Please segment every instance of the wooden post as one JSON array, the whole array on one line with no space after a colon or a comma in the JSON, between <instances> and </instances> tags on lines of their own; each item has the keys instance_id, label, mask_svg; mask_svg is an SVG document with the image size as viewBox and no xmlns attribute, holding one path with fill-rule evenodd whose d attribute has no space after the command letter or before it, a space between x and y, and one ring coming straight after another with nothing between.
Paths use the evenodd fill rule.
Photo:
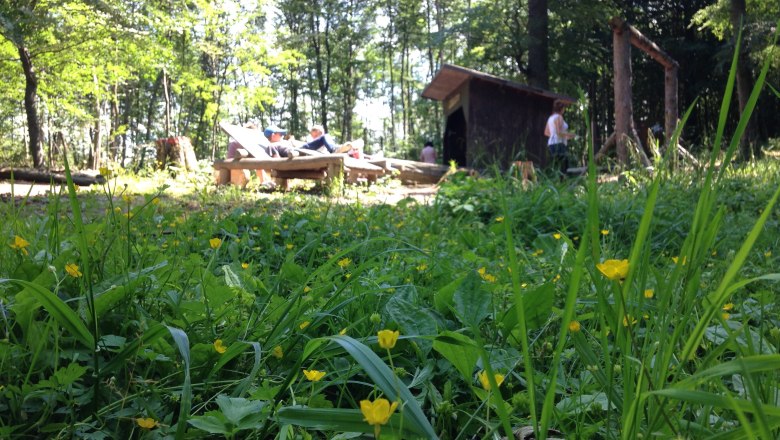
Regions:
<instances>
[{"instance_id":1,"label":"wooden post","mask_svg":"<svg viewBox=\"0 0 780 440\"><path fill-rule=\"evenodd\" d=\"M673 148L670 143L672 139L673 134L677 127L677 122L679 118L678 113L678 66L676 64L665 67L665 144L667 148Z\"/></svg>"},{"instance_id":2,"label":"wooden post","mask_svg":"<svg viewBox=\"0 0 780 440\"><path fill-rule=\"evenodd\" d=\"M622 164L627 164L627 144L632 128L632 119L631 64L631 54L630 35L624 22L616 23L610 22L613 26L613 57L614 81L615 131L618 161Z\"/></svg>"}]
</instances>

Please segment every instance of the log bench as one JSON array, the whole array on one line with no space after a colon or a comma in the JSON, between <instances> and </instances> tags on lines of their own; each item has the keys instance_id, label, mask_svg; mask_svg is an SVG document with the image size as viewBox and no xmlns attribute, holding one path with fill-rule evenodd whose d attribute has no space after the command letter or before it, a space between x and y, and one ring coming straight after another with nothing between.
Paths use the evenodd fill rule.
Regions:
<instances>
[{"instance_id":1,"label":"log bench","mask_svg":"<svg viewBox=\"0 0 780 440\"><path fill-rule=\"evenodd\" d=\"M219 160L214 161L213 166L216 173L216 185L222 185L230 182L230 170L268 170L283 190L289 190L289 179L307 179L331 181L338 179L344 179L348 181L357 181L359 176L366 176L369 182L375 181L377 177L384 174L385 170L380 167L361 160L355 159L344 154L328 154L312 156L300 156L292 158L264 158L260 159L247 157Z\"/></svg>"}]
</instances>

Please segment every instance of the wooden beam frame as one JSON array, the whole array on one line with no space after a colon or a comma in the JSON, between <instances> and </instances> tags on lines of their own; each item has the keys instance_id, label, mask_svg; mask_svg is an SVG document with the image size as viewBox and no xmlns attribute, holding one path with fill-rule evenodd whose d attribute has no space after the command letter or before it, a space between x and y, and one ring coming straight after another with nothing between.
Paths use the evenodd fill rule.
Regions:
<instances>
[{"instance_id":1,"label":"wooden beam frame","mask_svg":"<svg viewBox=\"0 0 780 440\"><path fill-rule=\"evenodd\" d=\"M636 134L633 122L633 111L631 101L631 72L630 49L631 45L640 49L664 67L665 71L664 114L665 132L667 147L677 127L678 116L678 76L679 64L669 55L635 28L619 17L614 17L608 22L613 32L613 54L615 106L615 139L617 147L619 161L623 164L627 163L627 152L626 143L627 139L634 139L638 144L638 138ZM647 160L645 156L643 163Z\"/></svg>"}]
</instances>

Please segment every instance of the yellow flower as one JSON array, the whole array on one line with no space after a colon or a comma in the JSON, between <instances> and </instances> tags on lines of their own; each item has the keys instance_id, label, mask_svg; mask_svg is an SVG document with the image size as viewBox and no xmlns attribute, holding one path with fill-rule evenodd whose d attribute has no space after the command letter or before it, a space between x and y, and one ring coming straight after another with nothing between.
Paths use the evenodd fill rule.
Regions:
<instances>
[{"instance_id":1,"label":"yellow flower","mask_svg":"<svg viewBox=\"0 0 780 440\"><path fill-rule=\"evenodd\" d=\"M500 223L504 221L504 217L502 216L498 217L494 220L498 223Z\"/></svg>"},{"instance_id":2,"label":"yellow flower","mask_svg":"<svg viewBox=\"0 0 780 440\"><path fill-rule=\"evenodd\" d=\"M292 243L288 243L287 245L286 243L286 249L288 250L292 250L294 246Z\"/></svg>"},{"instance_id":3,"label":"yellow flower","mask_svg":"<svg viewBox=\"0 0 780 440\"><path fill-rule=\"evenodd\" d=\"M560 233L555 233L554 232L553 237L555 240L560 240L562 236Z\"/></svg>"},{"instance_id":4,"label":"yellow flower","mask_svg":"<svg viewBox=\"0 0 780 440\"><path fill-rule=\"evenodd\" d=\"M730 318L730 314L728 313L722 313L722 317L724 320L728 320Z\"/></svg>"},{"instance_id":5,"label":"yellow flower","mask_svg":"<svg viewBox=\"0 0 780 440\"><path fill-rule=\"evenodd\" d=\"M210 247L213 249L215 249L219 248L222 242L222 240L218 238L213 238L209 240Z\"/></svg>"},{"instance_id":6,"label":"yellow flower","mask_svg":"<svg viewBox=\"0 0 780 440\"><path fill-rule=\"evenodd\" d=\"M135 420L137 425L142 428L147 429L152 429L158 426L159 425L157 421L152 418L136 418Z\"/></svg>"},{"instance_id":7,"label":"yellow flower","mask_svg":"<svg viewBox=\"0 0 780 440\"><path fill-rule=\"evenodd\" d=\"M335 239L335 237L339 237L340 236L340 232L339 231L335 231L337 232L332 233L332 235Z\"/></svg>"},{"instance_id":8,"label":"yellow flower","mask_svg":"<svg viewBox=\"0 0 780 440\"><path fill-rule=\"evenodd\" d=\"M342 258L344 259L339 260L337 264L343 269L347 267L351 264L351 259L347 258Z\"/></svg>"},{"instance_id":9,"label":"yellow flower","mask_svg":"<svg viewBox=\"0 0 780 440\"><path fill-rule=\"evenodd\" d=\"M108 178L112 175L111 174L110 170L106 167L100 167L99 170L100 175L104 177L104 178Z\"/></svg>"},{"instance_id":10,"label":"yellow flower","mask_svg":"<svg viewBox=\"0 0 780 440\"><path fill-rule=\"evenodd\" d=\"M274 347L272 351L272 355L278 359L282 359L283 357L283 351L282 347L277 345L277 346Z\"/></svg>"},{"instance_id":11,"label":"yellow flower","mask_svg":"<svg viewBox=\"0 0 780 440\"><path fill-rule=\"evenodd\" d=\"M399 331L393 331L385 329L378 332L378 342L381 348L388 349L393 349L395 346L400 333Z\"/></svg>"},{"instance_id":12,"label":"yellow flower","mask_svg":"<svg viewBox=\"0 0 780 440\"><path fill-rule=\"evenodd\" d=\"M600 231L601 235L605 236L609 234L609 230L605 229L603 229Z\"/></svg>"},{"instance_id":13,"label":"yellow flower","mask_svg":"<svg viewBox=\"0 0 780 440\"><path fill-rule=\"evenodd\" d=\"M428 268L427 264L423 263L416 267L416 270L419 272L423 272Z\"/></svg>"},{"instance_id":14,"label":"yellow flower","mask_svg":"<svg viewBox=\"0 0 780 440\"><path fill-rule=\"evenodd\" d=\"M651 299L654 297L654 293L653 289L646 289L644 292L644 297L647 299Z\"/></svg>"},{"instance_id":15,"label":"yellow flower","mask_svg":"<svg viewBox=\"0 0 780 440\"><path fill-rule=\"evenodd\" d=\"M364 400L360 402L361 411L364 417L364 421L375 427L375 437L379 439L379 433L381 426L386 424L398 405L398 401L391 404L387 399L379 398L374 401Z\"/></svg>"},{"instance_id":16,"label":"yellow flower","mask_svg":"<svg viewBox=\"0 0 780 440\"><path fill-rule=\"evenodd\" d=\"M227 348L224 344L223 346L223 341L220 339L216 339L213 344L214 348L217 353L222 354L226 352Z\"/></svg>"},{"instance_id":17,"label":"yellow flower","mask_svg":"<svg viewBox=\"0 0 780 440\"><path fill-rule=\"evenodd\" d=\"M310 321L303 321L299 326L300 329L303 330L307 328L310 324Z\"/></svg>"},{"instance_id":18,"label":"yellow flower","mask_svg":"<svg viewBox=\"0 0 780 440\"><path fill-rule=\"evenodd\" d=\"M578 321L574 320L568 324L568 328L570 332L579 332L581 329L581 325Z\"/></svg>"},{"instance_id":19,"label":"yellow flower","mask_svg":"<svg viewBox=\"0 0 780 440\"><path fill-rule=\"evenodd\" d=\"M596 264L597 268L603 275L612 280L622 280L628 275L629 264L627 259L621 260L608 259L602 263Z\"/></svg>"},{"instance_id":20,"label":"yellow flower","mask_svg":"<svg viewBox=\"0 0 780 440\"><path fill-rule=\"evenodd\" d=\"M324 371L312 370L303 370L303 372L305 376L309 381L316 382L320 381L326 374L326 372Z\"/></svg>"},{"instance_id":21,"label":"yellow flower","mask_svg":"<svg viewBox=\"0 0 780 440\"><path fill-rule=\"evenodd\" d=\"M241 266L243 269L247 269L249 268L249 264L245 262L246 263L242 263Z\"/></svg>"},{"instance_id":22,"label":"yellow flower","mask_svg":"<svg viewBox=\"0 0 780 440\"><path fill-rule=\"evenodd\" d=\"M16 235L14 239L14 243L9 245L12 249L18 250L24 254L24 255L28 255L28 252L26 248L28 247L30 243L23 238L17 235Z\"/></svg>"},{"instance_id":23,"label":"yellow flower","mask_svg":"<svg viewBox=\"0 0 780 440\"><path fill-rule=\"evenodd\" d=\"M305 286L303 290L303 293L307 293L311 291L312 290L309 286Z\"/></svg>"},{"instance_id":24,"label":"yellow flower","mask_svg":"<svg viewBox=\"0 0 780 440\"><path fill-rule=\"evenodd\" d=\"M74 263L67 263L65 267L66 272L71 276L75 278L81 277L83 275L79 270L79 266Z\"/></svg>"},{"instance_id":25,"label":"yellow flower","mask_svg":"<svg viewBox=\"0 0 780 440\"><path fill-rule=\"evenodd\" d=\"M768 258L772 256L772 252L768 250L764 254L764 256Z\"/></svg>"},{"instance_id":26,"label":"yellow flower","mask_svg":"<svg viewBox=\"0 0 780 440\"><path fill-rule=\"evenodd\" d=\"M486 391L490 391L491 387L488 376L486 371L483 370L478 373L478 377L480 382L482 386ZM497 373L493 375L497 386L500 387L504 380L505 376Z\"/></svg>"},{"instance_id":27,"label":"yellow flower","mask_svg":"<svg viewBox=\"0 0 780 440\"><path fill-rule=\"evenodd\" d=\"M342 336L347 334L347 328L343 328L339 333L339 335L343 335Z\"/></svg>"},{"instance_id":28,"label":"yellow flower","mask_svg":"<svg viewBox=\"0 0 780 440\"><path fill-rule=\"evenodd\" d=\"M555 283L556 283L560 280L561 276L560 274L557 274L553 279L552 281Z\"/></svg>"},{"instance_id":29,"label":"yellow flower","mask_svg":"<svg viewBox=\"0 0 780 440\"><path fill-rule=\"evenodd\" d=\"M680 259L676 256L672 257L671 258L676 265ZM682 259L682 265L686 265L687 261L687 257L685 255Z\"/></svg>"},{"instance_id":30,"label":"yellow flower","mask_svg":"<svg viewBox=\"0 0 780 440\"><path fill-rule=\"evenodd\" d=\"M635 318L630 315L627 315L623 317L623 325L624 327L628 327L629 325L633 325L637 323L638 322L636 318Z\"/></svg>"},{"instance_id":31,"label":"yellow flower","mask_svg":"<svg viewBox=\"0 0 780 440\"><path fill-rule=\"evenodd\" d=\"M734 308L734 304L732 303L726 303L728 304L724 304L724 307L723 305L722 310L726 311L730 311Z\"/></svg>"}]
</instances>

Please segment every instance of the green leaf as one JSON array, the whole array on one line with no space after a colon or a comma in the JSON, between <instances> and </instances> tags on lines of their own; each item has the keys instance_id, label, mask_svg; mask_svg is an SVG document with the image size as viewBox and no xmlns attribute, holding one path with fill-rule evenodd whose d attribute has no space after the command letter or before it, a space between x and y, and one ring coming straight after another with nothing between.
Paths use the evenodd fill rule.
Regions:
<instances>
[{"instance_id":1,"label":"green leaf","mask_svg":"<svg viewBox=\"0 0 780 440\"><path fill-rule=\"evenodd\" d=\"M155 322L152 326L143 333L142 337L135 340L130 343L125 345L123 349L112 358L108 363L103 366L102 370L105 374L116 370L126 365L127 360L136 355L140 351L141 346L149 344L166 333L166 327Z\"/></svg>"},{"instance_id":2,"label":"green leaf","mask_svg":"<svg viewBox=\"0 0 780 440\"><path fill-rule=\"evenodd\" d=\"M221 412L217 411L211 411L201 416L195 416L188 420L188 423L197 428L212 434L221 434L225 435L232 434L227 424L227 420Z\"/></svg>"},{"instance_id":3,"label":"green leaf","mask_svg":"<svg viewBox=\"0 0 780 440\"><path fill-rule=\"evenodd\" d=\"M77 314L52 292L34 283L22 280L0 279L0 284L8 282L19 284L25 288L19 295L28 293L34 297L53 318L85 347L90 349L94 349L94 337L88 330Z\"/></svg>"},{"instance_id":4,"label":"green leaf","mask_svg":"<svg viewBox=\"0 0 780 440\"><path fill-rule=\"evenodd\" d=\"M264 410L267 405L267 402L231 397L224 395L217 396L216 401L221 411L230 423L236 426L235 431L246 429L255 429L259 428L262 421L267 417L268 413Z\"/></svg>"},{"instance_id":5,"label":"green leaf","mask_svg":"<svg viewBox=\"0 0 780 440\"><path fill-rule=\"evenodd\" d=\"M454 280L437 291L434 295L434 306L438 312L444 312L449 311L453 304L453 298L454 294L463 281L466 279L466 274Z\"/></svg>"},{"instance_id":6,"label":"green leaf","mask_svg":"<svg viewBox=\"0 0 780 440\"><path fill-rule=\"evenodd\" d=\"M490 312L491 302L491 296L482 288L482 281L476 271L471 271L467 276L463 284L459 286L453 296L453 309L458 319L466 326L477 326Z\"/></svg>"},{"instance_id":7,"label":"green leaf","mask_svg":"<svg viewBox=\"0 0 780 440\"><path fill-rule=\"evenodd\" d=\"M412 303L403 299L400 295L396 294L388 302L385 308L392 320L399 324L402 331L405 335L429 336L437 334L436 322L435 318L423 307ZM429 340L419 340L418 343L423 349L425 353L430 351L431 345Z\"/></svg>"},{"instance_id":8,"label":"green leaf","mask_svg":"<svg viewBox=\"0 0 780 440\"><path fill-rule=\"evenodd\" d=\"M552 313L554 296L554 284L547 282L532 290L528 290L523 293L523 304L525 315L527 330L534 330L543 326L547 321ZM518 317L515 303L505 313L502 320L504 327L504 331L510 332L518 325Z\"/></svg>"},{"instance_id":9,"label":"green leaf","mask_svg":"<svg viewBox=\"0 0 780 440\"><path fill-rule=\"evenodd\" d=\"M474 340L464 335L448 331L444 331L433 341L433 348L452 364L461 374L467 383L471 383L472 374L477 362L479 358L479 351Z\"/></svg>"},{"instance_id":10,"label":"green leaf","mask_svg":"<svg viewBox=\"0 0 780 440\"><path fill-rule=\"evenodd\" d=\"M240 279L236 273L232 269L229 265L223 265L222 270L224 274L225 282L229 287L238 288L244 290L244 286L242 284Z\"/></svg>"}]
</instances>

